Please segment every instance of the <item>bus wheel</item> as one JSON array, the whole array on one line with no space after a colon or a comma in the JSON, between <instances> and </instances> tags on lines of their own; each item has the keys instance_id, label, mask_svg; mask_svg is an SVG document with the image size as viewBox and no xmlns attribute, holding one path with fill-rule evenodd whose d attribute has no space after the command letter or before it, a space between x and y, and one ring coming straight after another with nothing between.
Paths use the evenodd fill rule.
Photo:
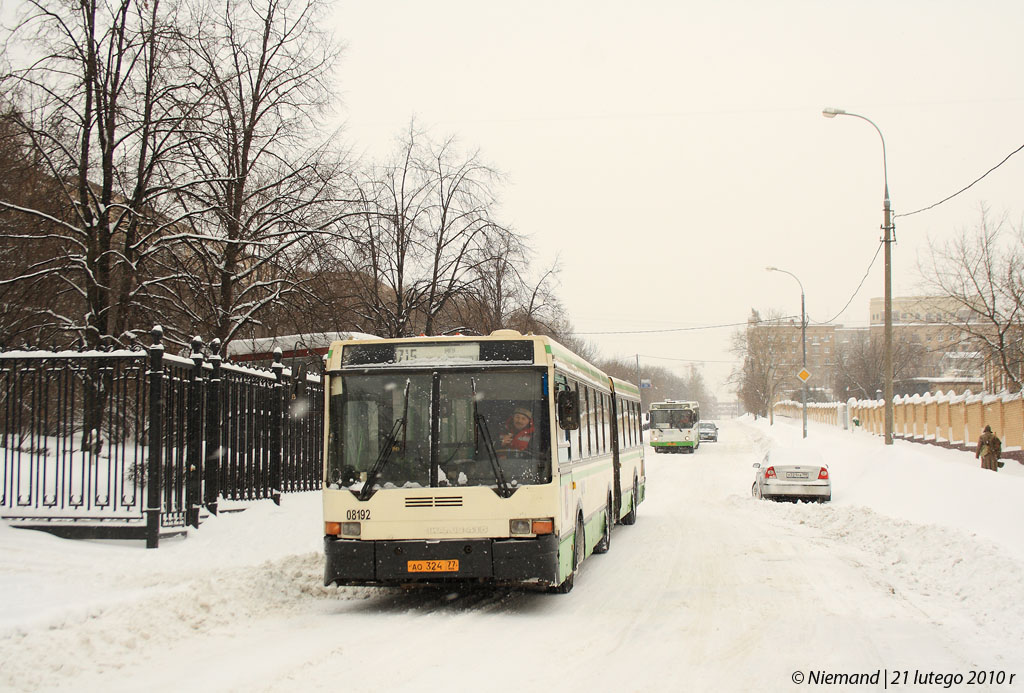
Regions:
<instances>
[{"instance_id":1,"label":"bus wheel","mask_svg":"<svg viewBox=\"0 0 1024 693\"><path fill-rule=\"evenodd\" d=\"M606 523L605 532L602 538L594 548L594 553L598 553L602 554L608 552L610 548L610 544L612 528L614 523L613 508L611 496L607 498L606 515Z\"/></svg>"},{"instance_id":2,"label":"bus wheel","mask_svg":"<svg viewBox=\"0 0 1024 693\"><path fill-rule=\"evenodd\" d=\"M573 562L571 574L560 584L549 589L553 592L563 594L570 592L573 588L575 575L584 559L585 549L584 532L582 518L583 517L578 515L573 540Z\"/></svg>"},{"instance_id":3,"label":"bus wheel","mask_svg":"<svg viewBox=\"0 0 1024 693\"><path fill-rule=\"evenodd\" d=\"M574 542L574 549L573 572L577 572L585 557L585 530L581 513L577 518Z\"/></svg>"},{"instance_id":4,"label":"bus wheel","mask_svg":"<svg viewBox=\"0 0 1024 693\"><path fill-rule=\"evenodd\" d=\"M622 524L627 525L631 525L635 524L637 515L638 487L636 479L634 480L632 495L630 505L630 510L622 519Z\"/></svg>"},{"instance_id":5,"label":"bus wheel","mask_svg":"<svg viewBox=\"0 0 1024 693\"><path fill-rule=\"evenodd\" d=\"M550 587L548 591L553 593L564 594L569 593L573 588L575 574L570 574L561 584Z\"/></svg>"}]
</instances>

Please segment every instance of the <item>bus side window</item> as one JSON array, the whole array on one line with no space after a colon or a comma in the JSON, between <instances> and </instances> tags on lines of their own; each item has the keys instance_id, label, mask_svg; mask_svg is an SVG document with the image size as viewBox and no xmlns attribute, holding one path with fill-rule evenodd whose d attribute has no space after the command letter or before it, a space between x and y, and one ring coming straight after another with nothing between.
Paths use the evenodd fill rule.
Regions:
<instances>
[{"instance_id":1,"label":"bus side window","mask_svg":"<svg viewBox=\"0 0 1024 693\"><path fill-rule=\"evenodd\" d=\"M589 387L587 388L588 402L588 457L593 456L597 454L597 434L595 417L596 411L596 399L594 391Z\"/></svg>"},{"instance_id":2,"label":"bus side window","mask_svg":"<svg viewBox=\"0 0 1024 693\"><path fill-rule=\"evenodd\" d=\"M629 429L631 412L631 403L627 402L623 402L622 421L622 443L624 448L630 447L632 443L631 438L631 433Z\"/></svg>"},{"instance_id":3,"label":"bus side window","mask_svg":"<svg viewBox=\"0 0 1024 693\"><path fill-rule=\"evenodd\" d=\"M605 432L608 437L608 451L610 452L614 449L615 441L615 419L614 415L615 411L611 406L611 395L604 395L604 428Z\"/></svg>"},{"instance_id":4,"label":"bus side window","mask_svg":"<svg viewBox=\"0 0 1024 693\"><path fill-rule=\"evenodd\" d=\"M611 408L613 422L612 433L612 442L613 450L617 452L621 452L623 448L622 440L623 432L623 427L622 401L616 401L614 395L611 399L612 409Z\"/></svg>"},{"instance_id":5,"label":"bus side window","mask_svg":"<svg viewBox=\"0 0 1024 693\"><path fill-rule=\"evenodd\" d=\"M626 407L630 405L623 401L614 402L619 406L614 410L618 415L618 419L615 423L616 430L618 434L618 450L622 451L630 446L627 440L628 433L626 431Z\"/></svg>"},{"instance_id":6,"label":"bus side window","mask_svg":"<svg viewBox=\"0 0 1024 693\"><path fill-rule=\"evenodd\" d=\"M600 396L601 409L600 414L601 425L600 423L601 433L601 449L602 453L607 453L609 449L608 445L610 441L609 420L609 416L610 412L608 404L608 396L603 393Z\"/></svg>"},{"instance_id":7,"label":"bus side window","mask_svg":"<svg viewBox=\"0 0 1024 693\"><path fill-rule=\"evenodd\" d=\"M577 399L580 403L580 428L577 429L577 451L580 453L576 460L583 460L586 456L583 444L583 437L587 430L587 403L584 397L586 393L581 391L583 390L579 383L572 383L572 388L577 394Z\"/></svg>"},{"instance_id":8,"label":"bus side window","mask_svg":"<svg viewBox=\"0 0 1024 693\"><path fill-rule=\"evenodd\" d=\"M633 402L626 402L626 424L624 429L628 438L630 447L633 447Z\"/></svg>"},{"instance_id":9,"label":"bus side window","mask_svg":"<svg viewBox=\"0 0 1024 693\"><path fill-rule=\"evenodd\" d=\"M590 388L585 385L583 389L584 411L584 419L587 423L587 443L583 450L583 458L589 458L591 453L591 440L592 440L590 432L591 426L591 419L593 415L590 408Z\"/></svg>"}]
</instances>

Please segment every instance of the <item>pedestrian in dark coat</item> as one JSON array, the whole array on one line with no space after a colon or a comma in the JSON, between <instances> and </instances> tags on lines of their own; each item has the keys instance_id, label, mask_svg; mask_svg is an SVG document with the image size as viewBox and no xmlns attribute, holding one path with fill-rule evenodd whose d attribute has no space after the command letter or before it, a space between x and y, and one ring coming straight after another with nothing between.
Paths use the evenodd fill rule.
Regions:
<instances>
[{"instance_id":1,"label":"pedestrian in dark coat","mask_svg":"<svg viewBox=\"0 0 1024 693\"><path fill-rule=\"evenodd\" d=\"M982 469L986 469L994 471L998 471L998 462L1001 451L1001 441L994 433L989 425L986 425L982 434L979 438L976 453L976 459L980 458Z\"/></svg>"}]
</instances>

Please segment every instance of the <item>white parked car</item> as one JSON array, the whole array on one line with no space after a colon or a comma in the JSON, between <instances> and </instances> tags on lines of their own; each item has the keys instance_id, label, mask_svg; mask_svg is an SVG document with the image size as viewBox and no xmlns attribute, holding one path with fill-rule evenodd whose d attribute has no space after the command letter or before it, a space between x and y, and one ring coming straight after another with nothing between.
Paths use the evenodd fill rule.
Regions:
<instances>
[{"instance_id":1,"label":"white parked car","mask_svg":"<svg viewBox=\"0 0 1024 693\"><path fill-rule=\"evenodd\" d=\"M817 451L798 448L782 448L770 450L766 453L762 462L752 464L757 471L751 494L756 498L785 501L826 502L831 500L831 481L827 465Z\"/></svg>"}]
</instances>

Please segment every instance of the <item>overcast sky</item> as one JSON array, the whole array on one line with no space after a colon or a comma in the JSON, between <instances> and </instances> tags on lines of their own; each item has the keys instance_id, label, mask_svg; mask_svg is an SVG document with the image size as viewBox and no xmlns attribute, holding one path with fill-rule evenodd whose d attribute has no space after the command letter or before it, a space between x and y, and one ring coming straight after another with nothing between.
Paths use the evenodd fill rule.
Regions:
<instances>
[{"instance_id":1,"label":"overcast sky","mask_svg":"<svg viewBox=\"0 0 1024 693\"><path fill-rule=\"evenodd\" d=\"M644 357L702 360L708 382L724 397L732 327L653 334L600 335L612 331L690 328L744 322L752 308L799 315L800 288L791 277L765 271L772 264L798 275L806 292L808 313L815 322L833 319L851 299L879 246L883 184L882 142L871 124L852 117L823 118L822 107L834 106L871 118L885 137L891 203L897 216L925 207L965 187L1024 143L1023 3L1018 1L808 1L524 2L343 0L335 13L337 36L346 46L338 75L344 139L359 152L378 158L390 151L412 117L436 139L451 135L504 173L502 220L531 236L540 265L561 259L561 297L577 330L592 339L606 356L643 354L642 362L677 367L685 363ZM894 294L918 292L917 258L929 247L979 223L981 203L1018 226L1024 217L1024 155L1021 151L969 191L931 210L895 220ZM864 326L870 298L884 293L881 253L862 290L836 322Z\"/></svg>"}]
</instances>

